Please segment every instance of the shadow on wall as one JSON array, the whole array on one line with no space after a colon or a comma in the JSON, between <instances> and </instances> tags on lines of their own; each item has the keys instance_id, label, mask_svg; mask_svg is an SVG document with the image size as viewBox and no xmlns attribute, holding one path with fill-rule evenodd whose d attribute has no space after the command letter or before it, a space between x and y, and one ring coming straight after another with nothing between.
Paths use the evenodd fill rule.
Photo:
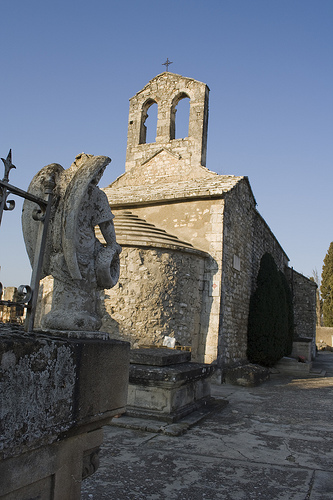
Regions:
<instances>
[{"instance_id":1,"label":"shadow on wall","mask_svg":"<svg viewBox=\"0 0 333 500\"><path fill-rule=\"evenodd\" d=\"M213 308L213 303L220 299L221 285L220 280L215 277L219 270L217 261L211 256L209 254L204 263L204 278L202 284L200 326L198 335L193 337L192 344L192 360L198 362L204 363L213 356L212 350L213 346L209 345L209 339L215 338L217 343L219 328L219 308L217 309L217 313L213 314L217 307Z\"/></svg>"},{"instance_id":2,"label":"shadow on wall","mask_svg":"<svg viewBox=\"0 0 333 500\"><path fill-rule=\"evenodd\" d=\"M109 333L111 338L124 340L130 342L131 339L125 335L120 335L119 323L112 317L112 307L111 310L111 315L106 307L106 302L110 297L109 290L101 290L100 293L99 309L100 315L102 319L102 324L101 331L105 330Z\"/></svg>"}]
</instances>

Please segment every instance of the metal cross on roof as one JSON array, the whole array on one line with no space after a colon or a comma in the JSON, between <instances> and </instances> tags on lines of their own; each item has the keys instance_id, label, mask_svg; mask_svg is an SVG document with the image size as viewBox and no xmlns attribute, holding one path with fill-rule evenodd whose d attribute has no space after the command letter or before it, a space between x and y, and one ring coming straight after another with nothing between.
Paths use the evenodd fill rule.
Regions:
<instances>
[{"instance_id":1,"label":"metal cross on roof","mask_svg":"<svg viewBox=\"0 0 333 500\"><path fill-rule=\"evenodd\" d=\"M168 73L168 69L169 65L173 63L174 62L169 61L167 57L167 59L165 63L163 63L161 64L166 66L166 70Z\"/></svg>"}]
</instances>

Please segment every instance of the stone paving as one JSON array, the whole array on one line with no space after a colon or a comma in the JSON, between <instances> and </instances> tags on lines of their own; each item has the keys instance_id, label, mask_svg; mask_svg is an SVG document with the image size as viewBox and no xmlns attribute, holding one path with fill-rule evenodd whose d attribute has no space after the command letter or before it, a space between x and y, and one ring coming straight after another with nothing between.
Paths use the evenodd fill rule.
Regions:
<instances>
[{"instance_id":1,"label":"stone paving","mask_svg":"<svg viewBox=\"0 0 333 500\"><path fill-rule=\"evenodd\" d=\"M217 499L234 500L333 500L333 413L332 408L333 386L333 352L319 352L314 365L315 369L325 368L326 376L311 374L302 378L273 373L269 381L256 388L246 388L225 384L213 387L213 397L230 403L178 437L155 432L119 428L111 426L105 427L105 437L99 471L82 483L82 500L213 500Z\"/></svg>"}]
</instances>

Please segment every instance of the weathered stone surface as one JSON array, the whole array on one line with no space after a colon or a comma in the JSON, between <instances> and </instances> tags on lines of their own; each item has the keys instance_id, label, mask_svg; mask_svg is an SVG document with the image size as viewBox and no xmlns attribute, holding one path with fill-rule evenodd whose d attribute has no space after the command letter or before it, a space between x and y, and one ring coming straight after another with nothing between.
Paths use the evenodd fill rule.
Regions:
<instances>
[{"instance_id":1,"label":"weathered stone surface","mask_svg":"<svg viewBox=\"0 0 333 500\"><path fill-rule=\"evenodd\" d=\"M167 349L159 348L161 349L148 348L150 349L132 349L130 352L130 363L140 365L167 366L186 362L190 361L191 357L191 353L190 352Z\"/></svg>"},{"instance_id":2,"label":"weathered stone surface","mask_svg":"<svg viewBox=\"0 0 333 500\"><path fill-rule=\"evenodd\" d=\"M313 339L312 352L312 356L315 356L315 333L317 321L316 314L316 309L313 308L313 303L316 303L316 298L317 284L296 271L292 268L287 268L287 276L293 293L294 313L295 337L299 337L301 338L308 337Z\"/></svg>"},{"instance_id":3,"label":"weathered stone surface","mask_svg":"<svg viewBox=\"0 0 333 500\"><path fill-rule=\"evenodd\" d=\"M185 362L184 363L165 366L159 366L131 364L130 369L127 414L131 416L141 416L147 418L158 419L169 422L174 422L204 405L211 398L210 393L210 378L216 367L199 363Z\"/></svg>"},{"instance_id":4,"label":"weathered stone surface","mask_svg":"<svg viewBox=\"0 0 333 500\"><path fill-rule=\"evenodd\" d=\"M92 431L79 434L52 444L40 447L0 462L0 500L62 500L66 499L77 500L81 499L81 486L83 475L87 470L88 461L87 457L90 453L97 454L103 440L103 432L101 428ZM94 465L90 463L89 468L91 473Z\"/></svg>"},{"instance_id":5,"label":"weathered stone surface","mask_svg":"<svg viewBox=\"0 0 333 500\"><path fill-rule=\"evenodd\" d=\"M9 327L1 327L0 358L0 497L6 499L24 500L31 498L62 500L68 498L75 500L80 498L80 488L82 477L92 473L98 465L98 449L102 441L101 427L114 416L124 412L127 398L129 355L129 344L113 340L100 340L93 338L75 338L80 332L74 332L74 339L63 333L57 337L41 334L24 334L17 327L15 331Z\"/></svg>"},{"instance_id":6,"label":"weathered stone surface","mask_svg":"<svg viewBox=\"0 0 333 500\"><path fill-rule=\"evenodd\" d=\"M126 404L126 398L129 355L129 345L115 340L91 340L55 338L40 334L35 335L14 334L1 335L0 351L1 365L0 392L1 396L1 425L0 452L2 457L14 455L28 449L55 441L59 435L65 432L74 432L77 427L110 417L119 411L123 411Z\"/></svg>"},{"instance_id":7,"label":"weathered stone surface","mask_svg":"<svg viewBox=\"0 0 333 500\"><path fill-rule=\"evenodd\" d=\"M119 254L122 248L117 244L113 223L113 217L106 196L97 186L106 167L111 160L107 157L82 154L78 155L69 169L65 170L58 164L52 164L45 167L33 178L28 191L39 197L43 196L45 186L51 175L55 182L54 196L43 263L42 277L52 275L54 279L51 310L41 320L42 329L52 329L94 331L100 329L101 323L98 312L98 290L115 286L119 276ZM27 200L24 204L22 218L23 231L28 254L32 265L35 257L35 248L37 239L38 225L33 218L35 204ZM104 237L105 245L101 244L95 236L94 227L99 226Z\"/></svg>"},{"instance_id":8,"label":"weathered stone surface","mask_svg":"<svg viewBox=\"0 0 333 500\"><path fill-rule=\"evenodd\" d=\"M151 80L143 89L130 99L130 104L126 161L126 172L151 160L163 158L165 164L165 157L178 159L175 170L179 170L179 162L182 168L190 166L202 173L201 165L205 166L206 158L208 117L208 98L209 90L206 84L173 73L165 72ZM180 139L175 139L175 119L177 103L184 98L190 98L190 109L188 138ZM156 142L146 145L146 129L145 122L149 108L153 103L158 103L158 111L156 137Z\"/></svg>"},{"instance_id":9,"label":"weathered stone surface","mask_svg":"<svg viewBox=\"0 0 333 500\"><path fill-rule=\"evenodd\" d=\"M201 306L201 291L198 285L203 279L205 258L200 254L184 251L175 251L169 248L129 247L124 245L121 257L121 270L119 282L113 289L105 290L102 305L102 329L109 332L113 338L123 339L131 342L132 347L137 347L141 345L155 346L162 346L164 336L174 337L179 344L185 346L191 346L193 337L199 334Z\"/></svg>"},{"instance_id":10,"label":"weathered stone surface","mask_svg":"<svg viewBox=\"0 0 333 500\"><path fill-rule=\"evenodd\" d=\"M129 377L130 383L140 381L140 383L147 385L155 385L160 382L169 384L172 386L174 384L187 382L188 380L192 380L210 376L215 371L215 366L205 364L190 362L184 362L180 364L161 366L157 366L151 365L151 366L135 364L131 363L130 368Z\"/></svg>"}]
</instances>

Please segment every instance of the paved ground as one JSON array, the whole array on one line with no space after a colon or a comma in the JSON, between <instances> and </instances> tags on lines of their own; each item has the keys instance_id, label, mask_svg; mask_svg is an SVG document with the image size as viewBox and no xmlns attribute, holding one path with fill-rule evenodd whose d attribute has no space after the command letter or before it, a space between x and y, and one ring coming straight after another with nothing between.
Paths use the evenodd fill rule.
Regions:
<instances>
[{"instance_id":1,"label":"paved ground","mask_svg":"<svg viewBox=\"0 0 333 500\"><path fill-rule=\"evenodd\" d=\"M320 352L316 358L315 367L324 367L327 371L326 377L310 376L302 379L272 374L271 380L256 388L243 388L225 384L213 387L213 394L216 398L229 400L228 405L182 435L177 437L137 430L106 427L104 447L102 451L100 468L94 475L83 482L82 491L82 500L211 500L219 499L230 500L333 500L333 352Z\"/></svg>"}]
</instances>

